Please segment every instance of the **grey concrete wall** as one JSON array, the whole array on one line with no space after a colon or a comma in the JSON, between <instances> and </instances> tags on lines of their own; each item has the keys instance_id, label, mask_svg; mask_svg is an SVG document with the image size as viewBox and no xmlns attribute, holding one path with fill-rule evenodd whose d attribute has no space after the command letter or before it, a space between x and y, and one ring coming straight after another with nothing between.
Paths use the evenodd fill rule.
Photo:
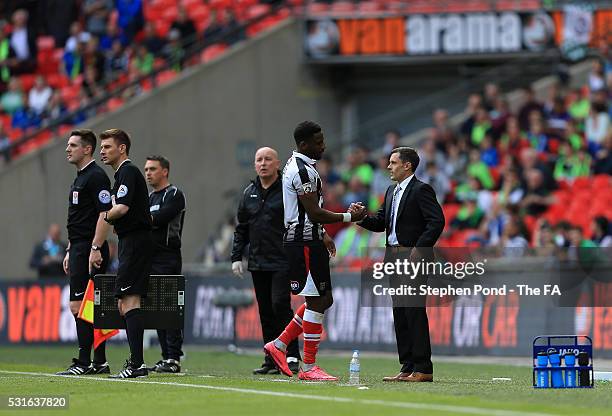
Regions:
<instances>
[{"instance_id":1,"label":"grey concrete wall","mask_svg":"<svg viewBox=\"0 0 612 416\"><path fill-rule=\"evenodd\" d=\"M88 122L86 126L97 132L113 127L125 129L131 134L133 141L131 159L142 168L147 154L162 154L171 160L171 181L184 189L188 206L184 234L184 259L191 262L197 250L222 220L236 211L232 195L239 193L254 174L252 166L252 151L257 147L265 145L276 147L282 159L288 158L293 147L292 130L297 123L305 119L317 120L330 131L339 131L339 110L334 96L324 80L314 80L307 68L302 65L301 25L294 21L288 21L272 32L238 46L219 60L198 68L175 82L149 95L141 97L115 113ZM0 173L0 242L0 278L28 277L35 274L26 267L33 244L44 237L47 225L52 221L65 225L69 187L75 175L74 167L67 163L65 157L65 140L61 139L51 145L17 161L8 169Z\"/></svg>"}]
</instances>

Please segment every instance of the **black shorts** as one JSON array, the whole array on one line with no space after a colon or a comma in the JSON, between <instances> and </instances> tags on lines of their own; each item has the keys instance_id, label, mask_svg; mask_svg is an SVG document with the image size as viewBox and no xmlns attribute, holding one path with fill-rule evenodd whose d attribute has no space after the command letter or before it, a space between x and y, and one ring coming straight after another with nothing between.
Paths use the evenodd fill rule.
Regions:
<instances>
[{"instance_id":1,"label":"black shorts","mask_svg":"<svg viewBox=\"0 0 612 416\"><path fill-rule=\"evenodd\" d=\"M139 295L146 298L149 278L151 271L151 264L153 244L150 231L136 231L127 234L119 238L118 251L119 264L115 286L115 297L120 298L127 295Z\"/></svg>"},{"instance_id":2,"label":"black shorts","mask_svg":"<svg viewBox=\"0 0 612 416\"><path fill-rule=\"evenodd\" d=\"M92 243L90 240L79 240L70 242L69 258L70 295L70 301L82 301L89 279L96 274L102 274L106 272L109 260L109 247L107 242L104 242L100 249L102 257L102 263L100 269L94 269L92 274L89 273L89 259Z\"/></svg>"},{"instance_id":3,"label":"black shorts","mask_svg":"<svg viewBox=\"0 0 612 416\"><path fill-rule=\"evenodd\" d=\"M155 250L152 259L151 275L178 275L182 274L182 260L180 252L172 252Z\"/></svg>"},{"instance_id":4,"label":"black shorts","mask_svg":"<svg viewBox=\"0 0 612 416\"><path fill-rule=\"evenodd\" d=\"M326 291L332 289L329 262L329 254L326 248L323 244L315 244L311 245L285 245L286 254L289 262L289 275L291 292L295 295L310 296L320 296L324 295Z\"/></svg>"}]
</instances>

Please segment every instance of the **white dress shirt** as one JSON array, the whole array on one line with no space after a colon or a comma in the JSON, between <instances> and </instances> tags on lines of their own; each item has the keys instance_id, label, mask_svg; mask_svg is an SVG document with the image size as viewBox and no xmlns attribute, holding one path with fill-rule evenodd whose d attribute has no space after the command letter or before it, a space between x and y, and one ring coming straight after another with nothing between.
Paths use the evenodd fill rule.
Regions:
<instances>
[{"instance_id":1,"label":"white dress shirt","mask_svg":"<svg viewBox=\"0 0 612 416\"><path fill-rule=\"evenodd\" d=\"M389 245L399 245L395 229L396 221L397 216L400 203L404 192L414 175L414 174L406 178L397 186L401 189L398 190L396 188L392 191L395 193L397 191L397 193L393 201L391 202L395 205L392 208L393 216L391 219L391 223L390 228L391 232L388 237L387 241Z\"/></svg>"}]
</instances>

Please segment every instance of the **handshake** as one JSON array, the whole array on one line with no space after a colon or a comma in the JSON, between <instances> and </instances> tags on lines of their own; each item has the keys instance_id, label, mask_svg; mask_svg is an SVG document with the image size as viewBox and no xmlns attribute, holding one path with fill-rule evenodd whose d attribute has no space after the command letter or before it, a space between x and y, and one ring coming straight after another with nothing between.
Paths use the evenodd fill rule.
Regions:
<instances>
[{"instance_id":1,"label":"handshake","mask_svg":"<svg viewBox=\"0 0 612 416\"><path fill-rule=\"evenodd\" d=\"M351 214L351 221L353 222L360 221L365 218L367 214L367 210L365 206L360 202L355 202L357 203L351 203L347 211L347 213Z\"/></svg>"}]
</instances>

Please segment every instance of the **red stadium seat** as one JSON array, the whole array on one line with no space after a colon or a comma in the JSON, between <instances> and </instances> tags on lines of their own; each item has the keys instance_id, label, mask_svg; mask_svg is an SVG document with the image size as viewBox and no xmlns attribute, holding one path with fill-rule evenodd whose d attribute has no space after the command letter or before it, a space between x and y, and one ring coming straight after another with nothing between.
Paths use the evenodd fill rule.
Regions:
<instances>
[{"instance_id":1,"label":"red stadium seat","mask_svg":"<svg viewBox=\"0 0 612 416\"><path fill-rule=\"evenodd\" d=\"M116 97L110 98L107 103L107 108L109 112L112 112L123 106L124 102L121 98Z\"/></svg>"},{"instance_id":2,"label":"red stadium seat","mask_svg":"<svg viewBox=\"0 0 612 416\"><path fill-rule=\"evenodd\" d=\"M50 74L46 76L47 84L48 82L49 86L55 89L61 89L70 85L70 79L66 76L62 74L56 73L54 74Z\"/></svg>"},{"instance_id":3,"label":"red stadium seat","mask_svg":"<svg viewBox=\"0 0 612 416\"><path fill-rule=\"evenodd\" d=\"M591 187L591 178L587 177L579 177L574 180L574 181L572 185L572 188L574 192L586 189L590 189Z\"/></svg>"},{"instance_id":4,"label":"red stadium seat","mask_svg":"<svg viewBox=\"0 0 612 416\"><path fill-rule=\"evenodd\" d=\"M363 1L359 3L358 9L360 13L375 13L383 10L384 8L381 4L375 1Z\"/></svg>"},{"instance_id":5,"label":"red stadium seat","mask_svg":"<svg viewBox=\"0 0 612 416\"><path fill-rule=\"evenodd\" d=\"M598 192L603 191L611 187L612 187L612 176L604 174L600 175L598 175L594 176L592 183L592 187L595 192Z\"/></svg>"},{"instance_id":6,"label":"red stadium seat","mask_svg":"<svg viewBox=\"0 0 612 416\"><path fill-rule=\"evenodd\" d=\"M330 11L333 13L349 13L354 11L355 10L355 6L352 2L348 1L338 1L331 4Z\"/></svg>"},{"instance_id":7,"label":"red stadium seat","mask_svg":"<svg viewBox=\"0 0 612 416\"><path fill-rule=\"evenodd\" d=\"M178 15L178 8L175 6L171 7L169 7L164 10L162 14L163 19L171 24L177 17Z\"/></svg>"},{"instance_id":8,"label":"red stadium seat","mask_svg":"<svg viewBox=\"0 0 612 416\"><path fill-rule=\"evenodd\" d=\"M249 7L247 11L247 18L250 19L254 19L263 15L264 15L270 11L270 6L265 4L260 4Z\"/></svg>"},{"instance_id":9,"label":"red stadium seat","mask_svg":"<svg viewBox=\"0 0 612 416\"><path fill-rule=\"evenodd\" d=\"M327 4L323 3L318 3L314 2L316 3L309 3L306 10L308 14L325 14L329 11L329 7Z\"/></svg>"},{"instance_id":10,"label":"red stadium seat","mask_svg":"<svg viewBox=\"0 0 612 416\"><path fill-rule=\"evenodd\" d=\"M37 75L33 74L25 74L19 76L23 91L26 92L30 90L34 84Z\"/></svg>"},{"instance_id":11,"label":"red stadium seat","mask_svg":"<svg viewBox=\"0 0 612 416\"><path fill-rule=\"evenodd\" d=\"M37 39L37 46L39 51L49 51L54 49L55 47L55 40L53 37L49 36L39 36Z\"/></svg>"},{"instance_id":12,"label":"red stadium seat","mask_svg":"<svg viewBox=\"0 0 612 416\"><path fill-rule=\"evenodd\" d=\"M203 62L208 62L223 54L228 47L224 44L214 44L204 49L204 50L201 54L201 58Z\"/></svg>"},{"instance_id":13,"label":"red stadium seat","mask_svg":"<svg viewBox=\"0 0 612 416\"><path fill-rule=\"evenodd\" d=\"M177 72L176 72L172 70L167 70L159 73L156 78L157 84L160 86L164 85L168 83L177 77Z\"/></svg>"}]
</instances>

